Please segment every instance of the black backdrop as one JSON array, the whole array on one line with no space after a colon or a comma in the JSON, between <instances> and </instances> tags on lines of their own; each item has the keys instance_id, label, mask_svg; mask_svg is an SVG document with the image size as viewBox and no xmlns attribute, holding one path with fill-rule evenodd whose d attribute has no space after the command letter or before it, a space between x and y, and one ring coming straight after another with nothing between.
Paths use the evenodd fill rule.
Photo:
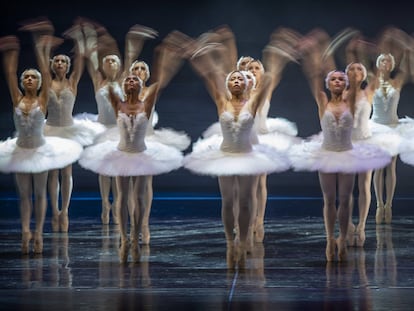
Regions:
<instances>
[{"instance_id":1,"label":"black backdrop","mask_svg":"<svg viewBox=\"0 0 414 311\"><path fill-rule=\"evenodd\" d=\"M15 34L21 39L20 72L27 67L35 65L31 39L28 34L17 31L20 21L45 15L53 22L57 36L70 27L77 16L83 16L95 20L105 26L116 39L122 52L125 34L132 25L140 24L154 28L159 32L159 39L146 42L140 57L151 64L153 47L172 30L177 29L193 37L222 24L228 24L235 33L240 55L250 55L261 59L261 52L273 30L280 26L290 27L304 34L315 27L322 27L332 36L347 27L353 27L360 30L368 37L373 37L388 25L395 25L410 34L414 32L414 21L410 5L397 0L383 4L372 1L297 1L265 1L261 0L239 1L210 0L206 1L128 1L120 0L111 2L79 0L46 2L39 1L9 1L0 5L0 36ZM216 120L216 110L201 81L187 63L182 68L163 92L156 106L159 117L158 127L170 127L188 132L194 142L206 127ZM287 66L280 84L273 94L269 116L284 117L297 123L300 136L305 137L320 131L317 109L299 65L291 63ZM216 178L194 175L183 169L154 178L154 192L159 193L218 193ZM317 173L287 172L268 176L269 195L294 196L320 196ZM5 139L13 134L12 107L3 72L0 77L0 139ZM74 112L96 112L92 83L85 71L81 80ZM75 164L73 172L74 184L74 193L98 191L97 176ZM398 178L396 196L411 196L410 178L414 172L413 168L398 161L397 174ZM406 115L413 116L414 87L409 83L402 91L399 113L401 117ZM0 174L1 193L14 193L14 180L12 174ZM71 47L64 43L57 52L68 53Z\"/></svg>"}]
</instances>

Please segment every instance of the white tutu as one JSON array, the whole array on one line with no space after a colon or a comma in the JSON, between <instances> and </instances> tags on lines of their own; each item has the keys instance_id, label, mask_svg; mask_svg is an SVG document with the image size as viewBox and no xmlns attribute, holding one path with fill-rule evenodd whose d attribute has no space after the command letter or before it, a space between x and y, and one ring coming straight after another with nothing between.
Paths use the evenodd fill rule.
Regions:
<instances>
[{"instance_id":1,"label":"white tutu","mask_svg":"<svg viewBox=\"0 0 414 311\"><path fill-rule=\"evenodd\" d=\"M300 142L301 138L297 137L298 130L297 129L296 124L284 118L266 118L267 126L269 131L266 133L257 133L258 143L269 145L279 151L287 151L290 146ZM222 135L220 123L216 122L211 125L202 133L202 137L207 138L216 135L220 136Z\"/></svg>"},{"instance_id":2,"label":"white tutu","mask_svg":"<svg viewBox=\"0 0 414 311\"><path fill-rule=\"evenodd\" d=\"M404 138L403 140L404 135L402 134L404 131L398 124L396 125L390 126L377 123L370 120L369 124L371 129L372 136L367 139L367 142L377 145L386 150L392 155L390 156L395 156L399 154L402 150L403 145Z\"/></svg>"},{"instance_id":3,"label":"white tutu","mask_svg":"<svg viewBox=\"0 0 414 311\"><path fill-rule=\"evenodd\" d=\"M407 141L406 145L405 143L405 147L403 150L399 155L401 161L406 164L413 166L414 166L414 144L412 140L411 141Z\"/></svg>"},{"instance_id":4,"label":"white tutu","mask_svg":"<svg viewBox=\"0 0 414 311\"><path fill-rule=\"evenodd\" d=\"M10 138L4 141L0 142L0 171L3 173L38 173L54 169L62 168L77 161L79 158L82 151L82 146L78 143L72 140L53 136L45 137L45 143L39 147L33 148L22 148L16 145L17 138Z\"/></svg>"},{"instance_id":5,"label":"white tutu","mask_svg":"<svg viewBox=\"0 0 414 311\"><path fill-rule=\"evenodd\" d=\"M267 133L262 131L258 130L258 134L277 133L284 134L290 136L297 136L298 134L298 130L296 125L297 124L285 118L269 118L269 116L266 120Z\"/></svg>"},{"instance_id":6,"label":"white tutu","mask_svg":"<svg viewBox=\"0 0 414 311\"><path fill-rule=\"evenodd\" d=\"M398 155L403 149L403 145L404 139L393 129L387 126L379 125L378 127L374 126L371 136L367 137L363 139L353 140L353 144L359 143L360 144L364 144L373 145L380 148L388 153L391 157ZM317 134L312 136L307 140L313 140L317 141L322 142L323 138L322 131Z\"/></svg>"},{"instance_id":7,"label":"white tutu","mask_svg":"<svg viewBox=\"0 0 414 311\"><path fill-rule=\"evenodd\" d=\"M292 145L300 143L302 140L302 138L296 136L292 136L287 134L278 132L277 131L275 132L271 132L267 134L262 134L258 135L258 137L259 143L268 145L274 148L279 151L283 152L287 152L288 150Z\"/></svg>"},{"instance_id":8,"label":"white tutu","mask_svg":"<svg viewBox=\"0 0 414 311\"><path fill-rule=\"evenodd\" d=\"M191 138L184 132L177 131L173 129L167 128L154 129L153 134L146 136L145 141L155 141L175 148L181 151L186 150L190 146L191 142Z\"/></svg>"},{"instance_id":9,"label":"white tutu","mask_svg":"<svg viewBox=\"0 0 414 311\"><path fill-rule=\"evenodd\" d=\"M51 126L45 123L44 130L44 136L55 136L75 140L83 146L87 146L92 144L94 140L97 135L104 132L106 128L103 124L86 119L74 119L74 124L70 126Z\"/></svg>"},{"instance_id":10,"label":"white tutu","mask_svg":"<svg viewBox=\"0 0 414 311\"><path fill-rule=\"evenodd\" d=\"M142 152L133 153L121 151L117 148L119 142L115 140L108 140L85 148L78 163L84 168L101 175L112 176L132 176L155 175L167 173L182 166L182 162L183 156L180 151L172 147L167 146L157 142L146 142L147 149Z\"/></svg>"},{"instance_id":11,"label":"white tutu","mask_svg":"<svg viewBox=\"0 0 414 311\"><path fill-rule=\"evenodd\" d=\"M212 124L202 133L202 137L204 138L207 138L214 135L221 135L221 126L219 122L216 122Z\"/></svg>"},{"instance_id":12,"label":"white tutu","mask_svg":"<svg viewBox=\"0 0 414 311\"><path fill-rule=\"evenodd\" d=\"M378 146L360 141L353 142L353 148L345 151L330 151L322 148L322 140L320 135L316 135L307 140L302 142L291 147L288 152L292 166L295 171L319 171L327 173L352 173L365 172L369 170L382 168L391 162L391 155L386 151Z\"/></svg>"},{"instance_id":13,"label":"white tutu","mask_svg":"<svg viewBox=\"0 0 414 311\"><path fill-rule=\"evenodd\" d=\"M144 141L149 141L158 142L165 145L170 146L182 151L188 148L191 143L191 139L185 132L181 132L166 128L154 130L152 134L146 136ZM104 132L96 137L93 144L97 144L106 141L106 140L119 141L120 137L119 128L116 126L109 128Z\"/></svg>"},{"instance_id":14,"label":"white tutu","mask_svg":"<svg viewBox=\"0 0 414 311\"><path fill-rule=\"evenodd\" d=\"M285 171L291 167L285 153L280 152L275 149L263 144L259 144L253 145L253 151L245 153L234 153L224 152L219 149L222 142L222 136L217 134L207 138L199 139L193 146L193 151L184 157L183 166L194 173L202 175L219 176L242 175L255 175L266 174Z\"/></svg>"},{"instance_id":15,"label":"white tutu","mask_svg":"<svg viewBox=\"0 0 414 311\"><path fill-rule=\"evenodd\" d=\"M414 166L414 119L407 117L403 119L399 121L401 121L395 130L403 136L401 151L399 155L402 162L409 165Z\"/></svg>"},{"instance_id":16,"label":"white tutu","mask_svg":"<svg viewBox=\"0 0 414 311\"><path fill-rule=\"evenodd\" d=\"M266 118L266 126L268 131L265 133L257 133L260 135L264 135L272 133L277 133L286 135L291 136L297 136L298 130L296 124L292 122L285 118ZM219 122L216 122L211 125L202 133L202 137L206 138L216 134L221 134L221 127Z\"/></svg>"},{"instance_id":17,"label":"white tutu","mask_svg":"<svg viewBox=\"0 0 414 311\"><path fill-rule=\"evenodd\" d=\"M82 113L75 114L73 117L74 120L88 120L94 122L98 122L98 114L90 113L86 112L82 112Z\"/></svg>"},{"instance_id":18,"label":"white tutu","mask_svg":"<svg viewBox=\"0 0 414 311\"><path fill-rule=\"evenodd\" d=\"M119 141L120 137L119 130L115 123L114 125L110 127L106 127L106 130L100 134L96 136L93 143L94 145L97 144L110 140L111 141Z\"/></svg>"},{"instance_id":19,"label":"white tutu","mask_svg":"<svg viewBox=\"0 0 414 311\"><path fill-rule=\"evenodd\" d=\"M399 122L395 129L398 134L400 134L403 138L412 139L414 138L414 119L407 116L405 118L399 119Z\"/></svg>"}]
</instances>

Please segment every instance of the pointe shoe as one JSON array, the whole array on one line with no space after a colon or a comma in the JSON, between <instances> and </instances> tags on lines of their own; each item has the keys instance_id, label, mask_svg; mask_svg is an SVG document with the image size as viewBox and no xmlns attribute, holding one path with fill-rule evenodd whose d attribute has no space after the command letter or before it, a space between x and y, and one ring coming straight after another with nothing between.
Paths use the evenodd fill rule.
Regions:
<instances>
[{"instance_id":1,"label":"pointe shoe","mask_svg":"<svg viewBox=\"0 0 414 311\"><path fill-rule=\"evenodd\" d=\"M264 239L264 225L262 224L256 227L254 238L254 241L258 243L262 243Z\"/></svg>"},{"instance_id":2,"label":"pointe shoe","mask_svg":"<svg viewBox=\"0 0 414 311\"><path fill-rule=\"evenodd\" d=\"M22 237L21 253L24 254L29 254L29 250L30 240L32 239L32 235L31 232L23 232Z\"/></svg>"},{"instance_id":3,"label":"pointe shoe","mask_svg":"<svg viewBox=\"0 0 414 311\"><path fill-rule=\"evenodd\" d=\"M392 208L391 206L386 204L384 208L384 213L385 223L387 224L391 224L392 220Z\"/></svg>"},{"instance_id":4,"label":"pointe shoe","mask_svg":"<svg viewBox=\"0 0 414 311\"><path fill-rule=\"evenodd\" d=\"M139 244L138 241L139 240L134 240L130 243L132 244L131 249L131 253L132 261L135 263L140 262L140 257L141 257Z\"/></svg>"},{"instance_id":5,"label":"pointe shoe","mask_svg":"<svg viewBox=\"0 0 414 311\"><path fill-rule=\"evenodd\" d=\"M51 220L52 230L54 232L59 232L59 214L55 215L53 215Z\"/></svg>"},{"instance_id":6,"label":"pointe shoe","mask_svg":"<svg viewBox=\"0 0 414 311\"><path fill-rule=\"evenodd\" d=\"M346 239L340 238L337 239L338 255L338 261L342 262L347 261L347 248Z\"/></svg>"},{"instance_id":7,"label":"pointe shoe","mask_svg":"<svg viewBox=\"0 0 414 311\"><path fill-rule=\"evenodd\" d=\"M380 205L378 205L376 211L376 223L377 225L382 224L384 217L384 207Z\"/></svg>"},{"instance_id":8,"label":"pointe shoe","mask_svg":"<svg viewBox=\"0 0 414 311\"><path fill-rule=\"evenodd\" d=\"M328 240L327 238L326 253L326 258L327 262L331 262L334 261L335 256L335 252L336 244L335 238L329 238Z\"/></svg>"},{"instance_id":9,"label":"pointe shoe","mask_svg":"<svg viewBox=\"0 0 414 311\"><path fill-rule=\"evenodd\" d=\"M365 242L366 237L365 234L365 230L362 230L358 228L356 232L356 245L359 247L363 247Z\"/></svg>"},{"instance_id":10,"label":"pointe shoe","mask_svg":"<svg viewBox=\"0 0 414 311\"><path fill-rule=\"evenodd\" d=\"M347 242L349 246L354 246L355 244L355 225L353 224L349 224L348 228L347 237Z\"/></svg>"},{"instance_id":11,"label":"pointe shoe","mask_svg":"<svg viewBox=\"0 0 414 311\"><path fill-rule=\"evenodd\" d=\"M67 212L61 212L59 216L59 218L60 228L61 232L67 233L68 232L69 222L68 216Z\"/></svg>"},{"instance_id":12,"label":"pointe shoe","mask_svg":"<svg viewBox=\"0 0 414 311\"><path fill-rule=\"evenodd\" d=\"M38 233L35 233L34 242L34 253L37 254L41 254L43 251L43 239L42 234Z\"/></svg>"},{"instance_id":13,"label":"pointe shoe","mask_svg":"<svg viewBox=\"0 0 414 311\"><path fill-rule=\"evenodd\" d=\"M105 204L103 204L102 207L101 218L102 224L106 225L109 224L109 217L110 207L109 207Z\"/></svg>"},{"instance_id":14,"label":"pointe shoe","mask_svg":"<svg viewBox=\"0 0 414 311\"><path fill-rule=\"evenodd\" d=\"M122 241L119 250L119 257L120 263L126 263L128 259L129 247L130 249L129 241Z\"/></svg>"},{"instance_id":15,"label":"pointe shoe","mask_svg":"<svg viewBox=\"0 0 414 311\"><path fill-rule=\"evenodd\" d=\"M148 226L143 226L141 232L141 240L142 244L147 245L150 243L150 231Z\"/></svg>"}]
</instances>

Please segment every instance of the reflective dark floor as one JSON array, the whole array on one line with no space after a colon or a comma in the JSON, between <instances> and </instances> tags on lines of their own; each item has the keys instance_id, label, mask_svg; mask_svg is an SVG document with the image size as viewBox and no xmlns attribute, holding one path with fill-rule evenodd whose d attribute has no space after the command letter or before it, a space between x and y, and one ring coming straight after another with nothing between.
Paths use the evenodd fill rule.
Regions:
<instances>
[{"instance_id":1,"label":"reflective dark floor","mask_svg":"<svg viewBox=\"0 0 414 311\"><path fill-rule=\"evenodd\" d=\"M299 215L287 216L276 211L283 210L283 206L276 208L268 207L265 226L266 231L265 242L256 245L248 257L245 271L228 271L226 267L226 248L219 208L210 213L205 210L201 217L196 213L199 203L193 202L187 213L171 216L160 211L166 209L182 206L179 201L164 202L159 211L154 206L151 218L151 244L142 248L141 263L120 265L117 252L118 234L116 225L101 225L99 217L99 209L95 205L96 215L76 215L71 217L69 233L51 233L49 216L45 225L44 250L42 256L22 256L20 252L21 240L19 217L2 217L0 223L0 310L412 310L414 305L414 238L413 229L414 217L407 213L394 216L392 225L375 225L374 209L371 210L367 225L367 239L364 248L349 248L348 262L327 264L325 260L325 239L321 208L312 207L313 215ZM76 201L71 207L71 213L78 209Z\"/></svg>"}]
</instances>

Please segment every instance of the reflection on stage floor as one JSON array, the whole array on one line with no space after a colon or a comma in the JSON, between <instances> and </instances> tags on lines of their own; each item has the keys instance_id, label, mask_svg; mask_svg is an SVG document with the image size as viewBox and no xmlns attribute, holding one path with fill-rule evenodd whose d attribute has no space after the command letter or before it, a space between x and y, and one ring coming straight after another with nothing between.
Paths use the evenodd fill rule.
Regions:
<instances>
[{"instance_id":1,"label":"reflection on stage floor","mask_svg":"<svg viewBox=\"0 0 414 311\"><path fill-rule=\"evenodd\" d=\"M325 239L322 215L300 215L288 216L269 211L266 217L264 242L255 244L253 250L248 254L245 271L231 271L226 268L226 246L218 208L213 214L201 217L195 212L177 215L171 212L165 214L153 210L150 223L151 239L149 246L142 246L141 263L120 264L117 250L119 235L116 224L101 225L98 210L95 216L71 215L69 233L51 233L50 216L45 226L43 255L21 256L20 251L20 222L18 217L3 217L0 221L1 305L3 310L247 310L411 310L414 303L414 236L413 231L414 216L400 216L396 214L391 225L376 225L372 209L367 224L365 248L350 247L346 264L334 262L327 264L325 260ZM71 206L73 214L76 207ZM176 201L170 204L180 204Z\"/></svg>"}]
</instances>

